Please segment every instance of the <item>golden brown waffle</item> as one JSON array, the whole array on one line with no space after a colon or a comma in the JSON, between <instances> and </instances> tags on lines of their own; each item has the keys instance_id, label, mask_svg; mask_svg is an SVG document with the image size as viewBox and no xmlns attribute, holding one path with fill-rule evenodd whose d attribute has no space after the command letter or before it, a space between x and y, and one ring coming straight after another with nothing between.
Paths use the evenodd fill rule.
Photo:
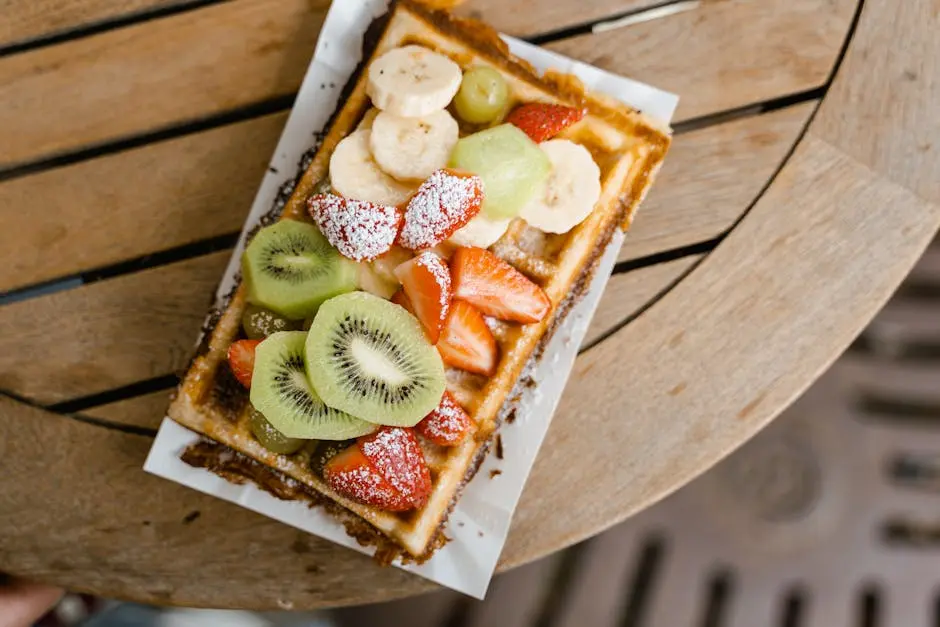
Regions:
<instances>
[{"instance_id":1,"label":"golden brown waffle","mask_svg":"<svg viewBox=\"0 0 940 627\"><path fill-rule=\"evenodd\" d=\"M478 424L475 437L452 449L420 441L430 467L433 489L426 506L414 512L393 513L357 503L333 492L318 475L312 460L316 443L291 456L276 455L263 448L249 432L247 392L234 381L225 362L228 345L239 337L241 316L245 302L244 288L238 288L192 364L168 413L176 421L263 464L332 499L374 526L413 556L427 556L439 542L441 529L465 482L472 477L498 427L499 417L506 414L514 400L509 394L538 347L584 287L594 265L617 227L626 228L660 165L670 142L669 130L617 101L585 92L579 81L571 76L550 73L542 78L525 62L512 57L495 32L481 23L453 18L412 0L397 0L388 14L374 25L365 62L393 48L414 42L449 56L464 68L483 63L499 69L509 83L515 102L543 101L587 107L588 116L560 136L587 146L601 170L602 194L591 216L567 234L547 235L517 219L491 250L542 286L553 305L553 315L534 324L496 323L494 330L502 356L496 374L489 378L448 368L448 388ZM347 87L345 99L319 149L284 208L283 216L308 220L304 203L318 182L328 174L329 159L338 142L355 128L371 105L365 91L364 73L359 71Z\"/></svg>"}]
</instances>

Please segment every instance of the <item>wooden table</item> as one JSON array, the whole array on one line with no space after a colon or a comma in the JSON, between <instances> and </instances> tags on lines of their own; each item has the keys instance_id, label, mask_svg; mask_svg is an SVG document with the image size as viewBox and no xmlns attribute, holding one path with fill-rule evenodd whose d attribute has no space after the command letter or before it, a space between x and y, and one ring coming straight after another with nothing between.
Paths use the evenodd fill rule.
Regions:
<instances>
[{"instance_id":1,"label":"wooden table","mask_svg":"<svg viewBox=\"0 0 940 627\"><path fill-rule=\"evenodd\" d=\"M0 0L0 210L1 290L21 297L0 310L0 569L101 594L164 604L298 608L374 601L426 591L431 584L226 503L144 474L140 469L179 369L183 366L307 64L328 2L324 0L85 0ZM689 10L591 35L590 23L659 6L659 0L471 0L461 9L553 49L681 94L674 149L625 246L515 519L500 567L525 563L603 530L687 482L752 436L799 394L846 347L898 285L940 225L940 6L933 0L705 0Z\"/></svg>"}]
</instances>

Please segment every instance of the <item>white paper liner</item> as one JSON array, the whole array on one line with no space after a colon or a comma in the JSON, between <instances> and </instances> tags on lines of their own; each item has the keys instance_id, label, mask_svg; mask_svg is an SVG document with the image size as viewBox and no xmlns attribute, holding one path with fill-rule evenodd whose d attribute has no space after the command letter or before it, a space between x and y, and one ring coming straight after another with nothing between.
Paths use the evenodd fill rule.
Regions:
<instances>
[{"instance_id":1,"label":"white paper liner","mask_svg":"<svg viewBox=\"0 0 940 627\"><path fill-rule=\"evenodd\" d=\"M580 345L615 262L624 237L618 230L602 257L586 295L557 330L532 374L536 385L525 390L515 412L515 420L500 429L504 459L489 455L451 513L446 532L451 540L423 565L396 566L476 598L483 598L509 531L512 515L571 370ZM275 152L253 204L244 229L217 292L217 305L230 293L238 277L240 255L248 233L272 207L280 187L296 175L300 161L324 127L337 104L339 93L360 61L363 36L368 25L387 10L388 0L348 0L333 2L320 35L313 58ZM231 502L362 553L372 554L374 549L361 546L345 532L343 525L321 509L308 507L304 502L280 501L252 484L235 485L208 471L188 466L178 455L201 436L166 418L162 423L144 466L146 471ZM668 123L678 103L678 97L510 37L504 37L513 53L529 61L541 71L550 68L577 75L591 91L603 92ZM501 471L491 479L490 470Z\"/></svg>"}]
</instances>

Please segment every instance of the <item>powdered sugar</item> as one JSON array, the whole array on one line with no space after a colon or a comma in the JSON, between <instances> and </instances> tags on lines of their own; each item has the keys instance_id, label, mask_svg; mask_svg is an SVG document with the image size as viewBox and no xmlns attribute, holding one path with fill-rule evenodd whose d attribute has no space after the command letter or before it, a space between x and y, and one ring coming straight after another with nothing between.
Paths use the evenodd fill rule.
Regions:
<instances>
[{"instance_id":1,"label":"powdered sugar","mask_svg":"<svg viewBox=\"0 0 940 627\"><path fill-rule=\"evenodd\" d=\"M401 212L395 207L350 199L331 194L312 196L308 201L308 209L321 231L330 243L343 255L356 261L370 261L390 250L398 234L402 220Z\"/></svg>"},{"instance_id":2,"label":"powdered sugar","mask_svg":"<svg viewBox=\"0 0 940 627\"><path fill-rule=\"evenodd\" d=\"M330 486L338 492L357 501L369 504L379 504L396 509L405 509L398 504L402 501L402 497L389 482L377 473L375 469L366 464L342 468L337 471L325 470L325 477Z\"/></svg>"},{"instance_id":3,"label":"powdered sugar","mask_svg":"<svg viewBox=\"0 0 940 627\"><path fill-rule=\"evenodd\" d=\"M469 431L472 426L472 421L464 409L460 406L449 392L444 393L440 405L419 423L416 428L420 434L438 444L445 446L452 446L460 442Z\"/></svg>"},{"instance_id":4,"label":"powdered sugar","mask_svg":"<svg viewBox=\"0 0 940 627\"><path fill-rule=\"evenodd\" d=\"M430 477L429 470L419 445L411 430L397 427L384 427L373 434L360 439L359 446L362 452L384 479L405 498L418 507L423 506L430 490Z\"/></svg>"},{"instance_id":5,"label":"powdered sugar","mask_svg":"<svg viewBox=\"0 0 940 627\"><path fill-rule=\"evenodd\" d=\"M458 229L465 225L479 212L483 199L483 190L482 181L478 176L457 173L445 169L434 172L419 188L406 207L403 226L399 240L402 246L415 250L430 248L445 240Z\"/></svg>"},{"instance_id":6,"label":"powdered sugar","mask_svg":"<svg viewBox=\"0 0 940 627\"><path fill-rule=\"evenodd\" d=\"M436 254L429 252L424 252L415 257L415 263L420 266L427 269L440 289L439 298L443 317L445 317L450 304L451 292L451 279L449 269L441 259Z\"/></svg>"}]
</instances>

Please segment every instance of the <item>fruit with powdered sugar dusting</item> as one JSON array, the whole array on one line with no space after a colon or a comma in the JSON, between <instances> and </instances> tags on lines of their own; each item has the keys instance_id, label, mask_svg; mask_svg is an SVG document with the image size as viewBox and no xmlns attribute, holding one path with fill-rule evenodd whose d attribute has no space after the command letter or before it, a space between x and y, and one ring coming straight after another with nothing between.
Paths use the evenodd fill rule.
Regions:
<instances>
[{"instance_id":1,"label":"fruit with powdered sugar dusting","mask_svg":"<svg viewBox=\"0 0 940 627\"><path fill-rule=\"evenodd\" d=\"M478 176L465 172L447 169L443 169L435 172L421 184L418 190L405 207L403 225L398 241L401 246L414 250L429 249L446 240L478 214L484 201L484 190L482 180Z\"/></svg>"},{"instance_id":2,"label":"fruit with powdered sugar dusting","mask_svg":"<svg viewBox=\"0 0 940 627\"><path fill-rule=\"evenodd\" d=\"M399 266L395 272L412 307L413 312L422 324L429 341L433 344L437 342L445 319L449 310L451 295L451 281L449 268L442 259L432 252L423 252L411 260Z\"/></svg>"},{"instance_id":3,"label":"fruit with powdered sugar dusting","mask_svg":"<svg viewBox=\"0 0 940 627\"><path fill-rule=\"evenodd\" d=\"M356 261L371 261L388 252L397 238L402 224L402 215L397 207L341 197L331 194L312 196L308 201L308 210L325 237L343 256Z\"/></svg>"}]
</instances>

